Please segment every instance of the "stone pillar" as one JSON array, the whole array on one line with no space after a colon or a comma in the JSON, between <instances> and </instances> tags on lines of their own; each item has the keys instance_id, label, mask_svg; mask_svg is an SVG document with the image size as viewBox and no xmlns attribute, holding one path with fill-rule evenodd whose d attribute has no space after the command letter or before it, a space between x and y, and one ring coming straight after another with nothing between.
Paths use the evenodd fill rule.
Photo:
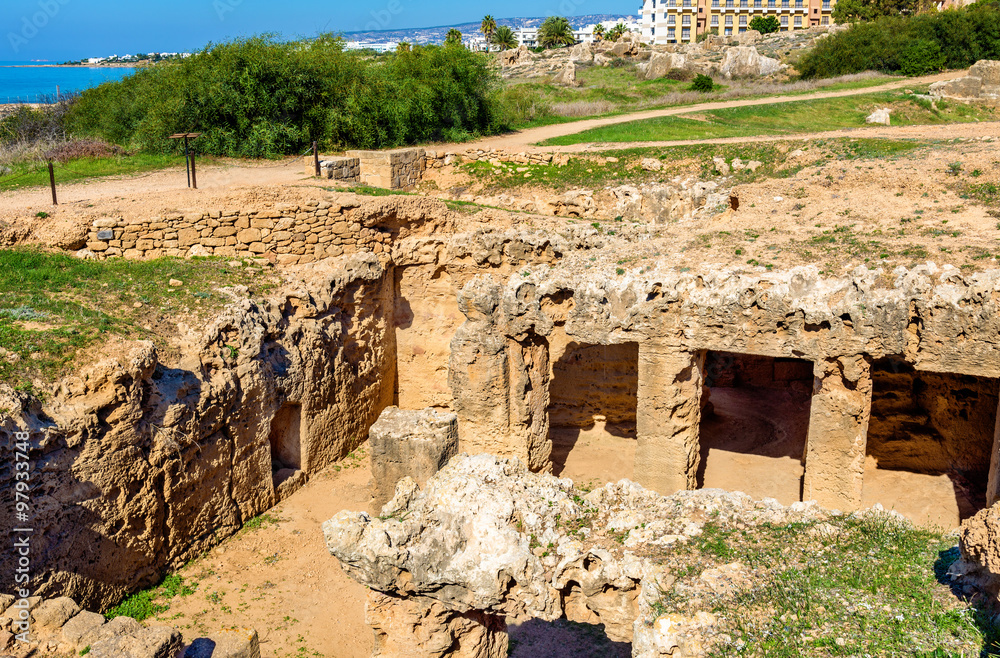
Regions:
<instances>
[{"instance_id":1,"label":"stone pillar","mask_svg":"<svg viewBox=\"0 0 1000 658\"><path fill-rule=\"evenodd\" d=\"M699 430L705 352L695 352L646 341L639 344L638 370L637 443L635 458L634 478L640 485L668 496L680 490L696 488L696 475L699 463Z\"/></svg>"},{"instance_id":2,"label":"stone pillar","mask_svg":"<svg viewBox=\"0 0 1000 658\"><path fill-rule=\"evenodd\" d=\"M803 495L803 500L816 500L821 507L851 511L858 509L861 504L868 427L871 413L872 391L871 364L863 354L819 360L814 364L814 387L806 452L806 462Z\"/></svg>"},{"instance_id":3,"label":"stone pillar","mask_svg":"<svg viewBox=\"0 0 1000 658\"><path fill-rule=\"evenodd\" d=\"M442 603L426 597L402 598L390 596L371 590L368 595L365 613L366 621L373 629L376 644L371 658L507 658L509 642L506 622L503 617L473 610L462 613L448 609Z\"/></svg>"},{"instance_id":4,"label":"stone pillar","mask_svg":"<svg viewBox=\"0 0 1000 658\"><path fill-rule=\"evenodd\" d=\"M397 481L408 475L421 487L449 461L458 451L457 415L450 413L441 413L433 409L418 411L402 410L396 407L387 407L369 431L371 457L373 508L380 509L394 496Z\"/></svg>"},{"instance_id":5,"label":"stone pillar","mask_svg":"<svg viewBox=\"0 0 1000 658\"><path fill-rule=\"evenodd\" d=\"M998 405L997 416L995 423L995 431L993 447L991 455L988 484L987 488L986 497L987 506L991 508L996 501L1000 498L1000 405Z\"/></svg>"}]
</instances>

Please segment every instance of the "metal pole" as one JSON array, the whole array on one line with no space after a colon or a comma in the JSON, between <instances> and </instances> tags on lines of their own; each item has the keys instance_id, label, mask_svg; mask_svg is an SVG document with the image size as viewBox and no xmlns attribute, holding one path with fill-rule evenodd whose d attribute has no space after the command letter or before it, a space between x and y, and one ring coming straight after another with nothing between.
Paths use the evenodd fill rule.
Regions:
<instances>
[{"instance_id":1,"label":"metal pole","mask_svg":"<svg viewBox=\"0 0 1000 658\"><path fill-rule=\"evenodd\" d=\"M320 166L320 162L318 156L318 144L315 140L312 144L314 158L315 168L315 174L317 178L321 176Z\"/></svg>"},{"instance_id":2,"label":"metal pole","mask_svg":"<svg viewBox=\"0 0 1000 658\"><path fill-rule=\"evenodd\" d=\"M191 171L191 175L192 185L193 189L197 189L196 167L195 164L195 155L194 151L191 151L190 156Z\"/></svg>"},{"instance_id":3,"label":"metal pole","mask_svg":"<svg viewBox=\"0 0 1000 658\"><path fill-rule=\"evenodd\" d=\"M191 185L191 167L189 151L188 144L188 139L185 135L184 140L184 147L186 164L187 172L187 185L190 189Z\"/></svg>"},{"instance_id":4,"label":"metal pole","mask_svg":"<svg viewBox=\"0 0 1000 658\"><path fill-rule=\"evenodd\" d=\"M48 163L48 167L49 173L53 205L58 205L56 189L56 184L55 180L53 163L51 158Z\"/></svg>"}]
</instances>

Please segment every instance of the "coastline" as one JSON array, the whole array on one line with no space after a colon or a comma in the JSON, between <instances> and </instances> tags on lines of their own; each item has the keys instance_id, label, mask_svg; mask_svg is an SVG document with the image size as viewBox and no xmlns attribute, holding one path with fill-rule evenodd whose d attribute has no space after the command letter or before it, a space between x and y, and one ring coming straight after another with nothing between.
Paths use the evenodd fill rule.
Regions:
<instances>
[{"instance_id":1,"label":"coastline","mask_svg":"<svg viewBox=\"0 0 1000 658\"><path fill-rule=\"evenodd\" d=\"M142 63L127 64L123 63L99 64L5 64L0 64L0 68L138 68L152 65L153 63L146 62Z\"/></svg>"}]
</instances>

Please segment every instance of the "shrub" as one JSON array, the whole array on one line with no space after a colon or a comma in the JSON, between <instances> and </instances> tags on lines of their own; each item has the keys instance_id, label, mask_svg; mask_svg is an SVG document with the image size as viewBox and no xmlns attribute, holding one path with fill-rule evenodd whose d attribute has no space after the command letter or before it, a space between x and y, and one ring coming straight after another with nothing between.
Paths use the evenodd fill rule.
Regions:
<instances>
[{"instance_id":1,"label":"shrub","mask_svg":"<svg viewBox=\"0 0 1000 658\"><path fill-rule=\"evenodd\" d=\"M167 139L170 134L191 131L204 133L195 145L201 152L234 157L269 157L302 152L313 139L323 147L382 148L435 140L445 141L498 131L503 128L499 76L490 66L490 56L458 47L414 46L412 50L375 57L343 50L343 40L327 36L308 41L280 43L268 35L210 46L190 58L146 68L118 82L109 82L83 93L71 107L65 125L76 136L100 138L129 148L163 153L176 151L177 144Z\"/></svg>"},{"instance_id":2,"label":"shrub","mask_svg":"<svg viewBox=\"0 0 1000 658\"><path fill-rule=\"evenodd\" d=\"M671 80L681 81L683 82L692 81L695 77L694 72L687 69L673 68L668 71L664 77Z\"/></svg>"},{"instance_id":3,"label":"shrub","mask_svg":"<svg viewBox=\"0 0 1000 658\"><path fill-rule=\"evenodd\" d=\"M711 77L703 74L698 74L694 79L689 90L701 92L710 92L714 90L715 84Z\"/></svg>"},{"instance_id":4,"label":"shrub","mask_svg":"<svg viewBox=\"0 0 1000 658\"><path fill-rule=\"evenodd\" d=\"M1000 56L1000 13L997 1L981 1L962 8L909 16L882 17L870 22L855 23L850 29L826 38L801 59L798 67L803 78L823 78L871 70L894 74L916 75L943 68L954 69L966 68L980 59L994 59Z\"/></svg>"},{"instance_id":5,"label":"shrub","mask_svg":"<svg viewBox=\"0 0 1000 658\"><path fill-rule=\"evenodd\" d=\"M776 33L780 30L781 26L778 18L774 16L756 16L751 20L749 25L750 29L759 31L762 34Z\"/></svg>"},{"instance_id":6,"label":"shrub","mask_svg":"<svg viewBox=\"0 0 1000 658\"><path fill-rule=\"evenodd\" d=\"M702 33L697 35L696 42L699 43L707 39L709 35L718 36L718 28L712 28Z\"/></svg>"}]
</instances>

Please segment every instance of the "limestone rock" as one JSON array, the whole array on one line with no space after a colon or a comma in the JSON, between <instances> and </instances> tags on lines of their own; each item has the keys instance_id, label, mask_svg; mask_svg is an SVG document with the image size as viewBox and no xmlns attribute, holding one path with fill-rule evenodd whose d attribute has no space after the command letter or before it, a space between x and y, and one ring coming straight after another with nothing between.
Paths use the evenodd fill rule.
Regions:
<instances>
[{"instance_id":1,"label":"limestone rock","mask_svg":"<svg viewBox=\"0 0 1000 658\"><path fill-rule=\"evenodd\" d=\"M942 81L931 84L929 93L933 97L960 100L995 100L1000 98L1000 61L988 60L980 60L970 68L967 76L947 81Z\"/></svg>"},{"instance_id":2,"label":"limestone rock","mask_svg":"<svg viewBox=\"0 0 1000 658\"><path fill-rule=\"evenodd\" d=\"M140 632L144 629L140 624L130 617L117 617L102 625L93 627L90 631L84 632L79 639L78 645L87 646L92 646L123 636L135 634Z\"/></svg>"},{"instance_id":3,"label":"limestone rock","mask_svg":"<svg viewBox=\"0 0 1000 658\"><path fill-rule=\"evenodd\" d=\"M888 126L890 125L890 108L882 108L874 111L873 113L866 117L866 124L876 124Z\"/></svg>"},{"instance_id":4,"label":"limestone rock","mask_svg":"<svg viewBox=\"0 0 1000 658\"><path fill-rule=\"evenodd\" d=\"M581 42L577 44L570 50L569 61L572 63L577 63L588 64L594 61L594 55L590 44Z\"/></svg>"},{"instance_id":5,"label":"limestone rock","mask_svg":"<svg viewBox=\"0 0 1000 658\"><path fill-rule=\"evenodd\" d=\"M251 629L221 630L205 638L198 638L188 646L183 655L184 658L260 658L260 652L258 635L256 631Z\"/></svg>"},{"instance_id":6,"label":"limestone rock","mask_svg":"<svg viewBox=\"0 0 1000 658\"><path fill-rule=\"evenodd\" d=\"M76 614L80 612L80 608L71 598L61 597L44 601L32 610L32 615L37 626L53 630L59 629Z\"/></svg>"},{"instance_id":7,"label":"limestone rock","mask_svg":"<svg viewBox=\"0 0 1000 658\"><path fill-rule=\"evenodd\" d=\"M141 627L138 631L109 638L91 645L90 655L96 658L175 658L182 646L182 638L180 633L174 629L162 626Z\"/></svg>"},{"instance_id":8,"label":"limestone rock","mask_svg":"<svg viewBox=\"0 0 1000 658\"><path fill-rule=\"evenodd\" d=\"M63 641L80 649L86 647L81 642L83 638L95 632L105 623L105 619L103 615L97 613L86 611L82 611L71 619L67 621L61 630L61 636Z\"/></svg>"},{"instance_id":9,"label":"limestone rock","mask_svg":"<svg viewBox=\"0 0 1000 658\"><path fill-rule=\"evenodd\" d=\"M658 79L667 75L671 70L678 69L684 69L686 65L686 59L684 55L675 53L663 53L657 52L652 54L651 58L645 67L645 78L648 80Z\"/></svg>"},{"instance_id":10,"label":"limestone rock","mask_svg":"<svg viewBox=\"0 0 1000 658\"><path fill-rule=\"evenodd\" d=\"M646 171L653 172L662 170L663 166L662 162L658 159L654 158L645 158L641 160L640 166Z\"/></svg>"},{"instance_id":11,"label":"limestone rock","mask_svg":"<svg viewBox=\"0 0 1000 658\"><path fill-rule=\"evenodd\" d=\"M571 61L566 64L566 65L554 79L554 83L569 86L577 86L576 65Z\"/></svg>"},{"instance_id":12,"label":"limestone rock","mask_svg":"<svg viewBox=\"0 0 1000 658\"><path fill-rule=\"evenodd\" d=\"M421 486L444 466L458 451L458 430L456 414L442 413L434 409L419 411L402 410L397 407L387 407L369 430L373 482L374 508L379 509L394 496L397 482L408 476Z\"/></svg>"},{"instance_id":13,"label":"limestone rock","mask_svg":"<svg viewBox=\"0 0 1000 658\"><path fill-rule=\"evenodd\" d=\"M512 66L527 63L538 57L528 49L526 45L522 45L517 48L504 51L500 53L500 58L502 66Z\"/></svg>"},{"instance_id":14,"label":"limestone rock","mask_svg":"<svg viewBox=\"0 0 1000 658\"><path fill-rule=\"evenodd\" d=\"M762 77L773 74L781 70L783 66L778 60L760 55L754 46L735 46L727 49L720 67L720 73L729 79L736 78Z\"/></svg>"},{"instance_id":15,"label":"limestone rock","mask_svg":"<svg viewBox=\"0 0 1000 658\"><path fill-rule=\"evenodd\" d=\"M729 175L730 171L730 166L724 158L718 156L713 158L713 164L715 169L720 175L725 176Z\"/></svg>"}]
</instances>

